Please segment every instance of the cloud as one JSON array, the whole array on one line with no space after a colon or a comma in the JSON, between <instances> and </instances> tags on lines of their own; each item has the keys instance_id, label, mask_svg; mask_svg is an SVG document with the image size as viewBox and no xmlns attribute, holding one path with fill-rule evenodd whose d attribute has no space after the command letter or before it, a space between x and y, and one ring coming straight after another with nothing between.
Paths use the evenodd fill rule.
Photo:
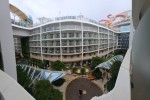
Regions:
<instances>
[{"instance_id":1,"label":"cloud","mask_svg":"<svg viewBox=\"0 0 150 100\"><path fill-rule=\"evenodd\" d=\"M9 0L11 1L15 1L19 2L19 5L24 5L24 8L22 6L22 9L25 9L35 18L43 17L47 17L52 18L60 16L60 12L61 12L61 16L73 15L77 15L81 14L85 16L86 17L91 18L95 20L105 19L108 14L112 14L114 15L121 12L128 10L131 10L131 0Z\"/></svg>"}]
</instances>

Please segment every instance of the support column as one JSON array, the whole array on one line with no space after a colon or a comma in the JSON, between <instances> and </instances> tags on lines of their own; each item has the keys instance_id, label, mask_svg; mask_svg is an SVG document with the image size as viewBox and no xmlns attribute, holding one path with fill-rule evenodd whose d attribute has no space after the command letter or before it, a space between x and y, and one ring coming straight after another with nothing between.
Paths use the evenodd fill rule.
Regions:
<instances>
[{"instance_id":1,"label":"support column","mask_svg":"<svg viewBox=\"0 0 150 100\"><path fill-rule=\"evenodd\" d=\"M83 34L83 23L81 21L81 28L82 34L81 32L82 36L82 65L83 63L83 37L84 39Z\"/></svg>"},{"instance_id":2,"label":"support column","mask_svg":"<svg viewBox=\"0 0 150 100\"><path fill-rule=\"evenodd\" d=\"M14 47L14 43L12 29L9 8L9 4L8 0L0 0L0 17L1 15L0 20L0 36L1 50L3 62L4 70L6 73L16 80L17 80L16 65L15 54Z\"/></svg>"},{"instance_id":3,"label":"support column","mask_svg":"<svg viewBox=\"0 0 150 100\"><path fill-rule=\"evenodd\" d=\"M114 40L115 42L114 31L113 33L113 54L114 52Z\"/></svg>"},{"instance_id":4,"label":"support column","mask_svg":"<svg viewBox=\"0 0 150 100\"><path fill-rule=\"evenodd\" d=\"M61 22L59 23L60 31L60 52L61 62L62 60L62 52L63 54L62 49L62 45L61 32Z\"/></svg>"},{"instance_id":5,"label":"support column","mask_svg":"<svg viewBox=\"0 0 150 100\"><path fill-rule=\"evenodd\" d=\"M109 32L110 33L108 29L108 51L107 56L109 53L109 47L110 41L109 34L110 36Z\"/></svg>"},{"instance_id":6,"label":"support column","mask_svg":"<svg viewBox=\"0 0 150 100\"><path fill-rule=\"evenodd\" d=\"M99 45L100 40L99 35L100 37L99 32L99 26L98 29L98 58L99 56L99 46L100 44Z\"/></svg>"},{"instance_id":7,"label":"support column","mask_svg":"<svg viewBox=\"0 0 150 100\"><path fill-rule=\"evenodd\" d=\"M42 39L42 25L40 28L40 42L41 54L41 59L43 63L43 51L42 46L43 48Z\"/></svg>"}]
</instances>

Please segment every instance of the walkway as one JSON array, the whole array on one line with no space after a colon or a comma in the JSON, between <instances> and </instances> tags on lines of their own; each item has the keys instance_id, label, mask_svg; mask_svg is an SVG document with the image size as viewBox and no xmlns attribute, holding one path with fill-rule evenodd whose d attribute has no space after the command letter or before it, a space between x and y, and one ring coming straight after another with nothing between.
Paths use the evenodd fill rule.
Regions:
<instances>
[{"instance_id":1,"label":"walkway","mask_svg":"<svg viewBox=\"0 0 150 100\"><path fill-rule=\"evenodd\" d=\"M93 97L95 96L99 96L103 94L102 90L95 84L88 79L86 78L78 78L74 80L68 85L68 86L66 90L66 100L89 100ZM79 96L79 89L84 90L83 95L81 96Z\"/></svg>"}]
</instances>

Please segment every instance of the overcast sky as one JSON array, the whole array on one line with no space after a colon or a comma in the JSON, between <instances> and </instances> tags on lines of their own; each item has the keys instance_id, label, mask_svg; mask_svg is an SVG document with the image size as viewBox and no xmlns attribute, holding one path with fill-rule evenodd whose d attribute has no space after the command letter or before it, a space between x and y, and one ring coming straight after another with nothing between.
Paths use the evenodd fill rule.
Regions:
<instances>
[{"instance_id":1,"label":"overcast sky","mask_svg":"<svg viewBox=\"0 0 150 100\"><path fill-rule=\"evenodd\" d=\"M29 15L31 15L35 20L35 18L44 17L52 18L57 17L61 15L62 16L73 15L77 16L81 14L85 16L86 17L96 20L106 19L106 16L109 14L115 15L116 14L127 10L131 10L131 0L10 0L10 3L14 4L16 6L21 9L26 13Z\"/></svg>"}]
</instances>

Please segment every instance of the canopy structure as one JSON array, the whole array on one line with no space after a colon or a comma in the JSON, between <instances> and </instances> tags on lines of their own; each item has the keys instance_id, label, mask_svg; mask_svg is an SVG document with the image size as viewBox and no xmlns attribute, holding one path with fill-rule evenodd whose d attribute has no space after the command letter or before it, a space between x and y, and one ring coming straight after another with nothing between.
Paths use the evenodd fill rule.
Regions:
<instances>
[{"instance_id":1,"label":"canopy structure","mask_svg":"<svg viewBox=\"0 0 150 100\"><path fill-rule=\"evenodd\" d=\"M27 15L18 8L11 4L9 4L10 10L11 12L15 14L21 19L25 21L28 19Z\"/></svg>"},{"instance_id":2,"label":"canopy structure","mask_svg":"<svg viewBox=\"0 0 150 100\"><path fill-rule=\"evenodd\" d=\"M32 81L33 84L35 80L43 80L41 79L50 80L48 81L52 82L61 78L65 76L67 73L63 71L54 71L43 69L38 68L27 65L19 64L17 65L20 66L23 70L27 72L27 73L30 77L30 78Z\"/></svg>"},{"instance_id":3,"label":"canopy structure","mask_svg":"<svg viewBox=\"0 0 150 100\"><path fill-rule=\"evenodd\" d=\"M109 60L100 64L94 68L96 69L97 68L101 68L110 69L112 65L115 61L122 61L123 60L123 56L122 55L119 55L115 56Z\"/></svg>"}]
</instances>

